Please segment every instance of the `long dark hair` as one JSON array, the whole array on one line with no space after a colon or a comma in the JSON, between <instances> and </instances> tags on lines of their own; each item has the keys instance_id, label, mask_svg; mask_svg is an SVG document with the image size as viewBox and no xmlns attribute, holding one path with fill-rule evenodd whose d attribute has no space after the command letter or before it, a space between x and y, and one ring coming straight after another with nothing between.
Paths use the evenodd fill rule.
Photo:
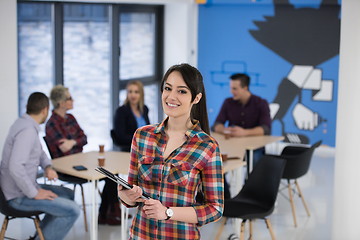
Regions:
<instances>
[{"instance_id":1,"label":"long dark hair","mask_svg":"<svg viewBox=\"0 0 360 240\"><path fill-rule=\"evenodd\" d=\"M174 65L168 69L163 78L161 84L161 91L162 93L165 82L171 73L175 71L179 72L184 80L187 86L191 92L193 102L197 94L202 93L202 97L198 103L193 105L190 116L191 120L195 119L199 121L201 126L202 130L208 134L210 134L210 131L207 111L205 90L203 82L203 78L200 72L194 67L188 64L184 63L182 64Z\"/></svg>"}]
</instances>

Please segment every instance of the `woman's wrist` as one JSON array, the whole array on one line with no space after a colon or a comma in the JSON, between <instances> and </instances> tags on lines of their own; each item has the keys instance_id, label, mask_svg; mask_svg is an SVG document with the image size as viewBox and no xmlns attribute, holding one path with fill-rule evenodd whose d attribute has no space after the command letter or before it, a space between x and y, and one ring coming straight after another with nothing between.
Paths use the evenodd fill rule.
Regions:
<instances>
[{"instance_id":1,"label":"woman's wrist","mask_svg":"<svg viewBox=\"0 0 360 240\"><path fill-rule=\"evenodd\" d=\"M135 202L129 203L123 200L119 197L118 196L118 200L124 204L125 206L130 207L136 207L140 204L137 202Z\"/></svg>"},{"instance_id":2,"label":"woman's wrist","mask_svg":"<svg viewBox=\"0 0 360 240\"><path fill-rule=\"evenodd\" d=\"M138 206L139 203L138 202L134 202L127 198L125 194L125 196L122 194L121 193L124 189L120 190L119 191L118 197L119 201L120 201L129 207L134 207Z\"/></svg>"}]
</instances>

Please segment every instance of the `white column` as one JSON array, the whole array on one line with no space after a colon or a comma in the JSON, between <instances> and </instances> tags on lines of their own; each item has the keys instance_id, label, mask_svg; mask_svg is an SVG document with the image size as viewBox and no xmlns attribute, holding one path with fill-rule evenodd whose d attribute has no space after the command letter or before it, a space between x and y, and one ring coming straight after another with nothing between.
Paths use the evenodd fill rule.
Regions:
<instances>
[{"instance_id":1,"label":"white column","mask_svg":"<svg viewBox=\"0 0 360 240\"><path fill-rule=\"evenodd\" d=\"M191 1L180 1L178 2L172 2L165 4L164 29L165 33L164 40L164 72L172 65L180 63L188 63L197 67L197 45L198 5Z\"/></svg>"},{"instance_id":2,"label":"white column","mask_svg":"<svg viewBox=\"0 0 360 240\"><path fill-rule=\"evenodd\" d=\"M0 87L0 130L0 155L2 151L4 142L8 132L8 129L18 116L18 90L17 67L17 11L16 9L17 1L11 0L0 0Z\"/></svg>"},{"instance_id":3,"label":"white column","mask_svg":"<svg viewBox=\"0 0 360 240\"><path fill-rule=\"evenodd\" d=\"M339 84L338 91L338 101L336 139L335 172L334 195L334 204L332 234L332 239L335 240L341 239L356 240L360 239L360 229L359 225L360 207L360 105L360 13L360 0L342 0L341 27L340 58Z\"/></svg>"}]
</instances>

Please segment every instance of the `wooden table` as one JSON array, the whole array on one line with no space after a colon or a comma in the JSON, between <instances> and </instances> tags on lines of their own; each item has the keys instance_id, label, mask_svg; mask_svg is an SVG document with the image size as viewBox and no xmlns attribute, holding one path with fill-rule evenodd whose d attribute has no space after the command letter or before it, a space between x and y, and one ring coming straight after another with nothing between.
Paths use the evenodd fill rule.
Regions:
<instances>
[{"instance_id":1,"label":"wooden table","mask_svg":"<svg viewBox=\"0 0 360 240\"><path fill-rule=\"evenodd\" d=\"M229 157L239 157L244 158L246 151L249 151L249 159L246 159L248 164L249 174L252 170L253 166L253 151L260 148L264 147L268 144L284 140L284 136L271 136L267 135L263 136L236 137L225 139L225 135L213 132L210 134L218 141L221 153L227 153Z\"/></svg>"},{"instance_id":2,"label":"wooden table","mask_svg":"<svg viewBox=\"0 0 360 240\"><path fill-rule=\"evenodd\" d=\"M92 205L91 215L90 239L94 240L98 239L97 207L96 196L97 189L96 188L98 180L104 178L104 175L103 175L94 170L98 165L98 160L99 152L95 151L91 151L93 152L79 153L58 158L52 160L52 165L55 170L59 172L86 179L91 183L91 207ZM102 154L105 155L105 163L104 167L113 173L128 174L129 168L130 157L130 153L124 152L106 152ZM78 171L72 168L76 165L82 165L88 169L84 171Z\"/></svg>"}]
</instances>

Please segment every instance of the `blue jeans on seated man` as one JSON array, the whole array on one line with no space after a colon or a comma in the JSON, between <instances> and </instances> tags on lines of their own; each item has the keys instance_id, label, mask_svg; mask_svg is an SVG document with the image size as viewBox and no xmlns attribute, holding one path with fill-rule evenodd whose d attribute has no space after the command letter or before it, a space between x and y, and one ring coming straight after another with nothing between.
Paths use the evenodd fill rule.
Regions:
<instances>
[{"instance_id":1,"label":"blue jeans on seated man","mask_svg":"<svg viewBox=\"0 0 360 240\"><path fill-rule=\"evenodd\" d=\"M40 223L40 227L46 240L59 240L64 239L66 235L69 231L78 217L80 213L80 209L77 203L74 202L74 192L70 189L64 187L52 185L39 185L43 189L52 191L59 196L53 200L40 200L32 199L25 197L17 198L13 199L8 202L10 206L14 208L19 210L30 211L42 211L46 214ZM38 236L35 238L38 239Z\"/></svg>"},{"instance_id":2,"label":"blue jeans on seated man","mask_svg":"<svg viewBox=\"0 0 360 240\"><path fill-rule=\"evenodd\" d=\"M254 150L253 153L253 169L257 163L265 153L265 148L259 148L261 149ZM249 151L247 151L247 154L249 154ZM249 156L250 155L246 156L249 157Z\"/></svg>"}]
</instances>

